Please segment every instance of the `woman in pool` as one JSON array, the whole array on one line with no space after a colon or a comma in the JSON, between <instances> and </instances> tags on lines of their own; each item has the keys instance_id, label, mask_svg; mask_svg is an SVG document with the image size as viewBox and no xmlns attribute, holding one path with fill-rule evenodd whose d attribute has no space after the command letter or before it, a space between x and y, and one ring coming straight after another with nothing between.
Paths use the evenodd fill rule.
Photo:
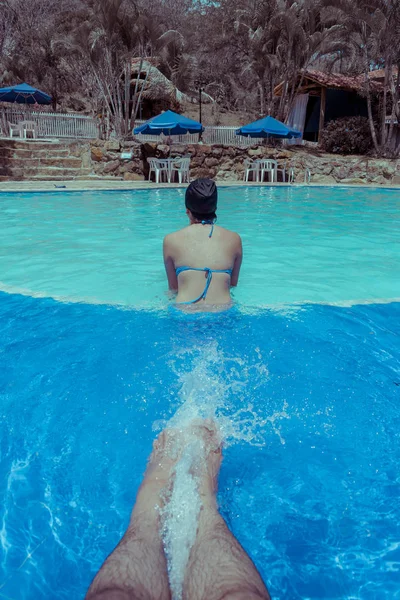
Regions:
<instances>
[{"instance_id":1,"label":"woman in pool","mask_svg":"<svg viewBox=\"0 0 400 600\"><path fill-rule=\"evenodd\" d=\"M237 285L242 258L242 245L240 236L236 233L215 225L217 204L217 187L211 179L201 178L192 182L187 188L185 199L186 210L189 220L189 226L168 235L164 239L163 250L165 266L170 290L177 291L176 303L182 306L192 306L204 310L231 305L230 287Z\"/></svg>"}]
</instances>

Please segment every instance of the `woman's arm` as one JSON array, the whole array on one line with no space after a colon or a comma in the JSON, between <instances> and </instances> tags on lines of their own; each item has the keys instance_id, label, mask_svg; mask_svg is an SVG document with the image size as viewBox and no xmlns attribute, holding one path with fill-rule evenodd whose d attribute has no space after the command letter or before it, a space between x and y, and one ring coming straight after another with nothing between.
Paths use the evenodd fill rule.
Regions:
<instances>
[{"instance_id":1,"label":"woman's arm","mask_svg":"<svg viewBox=\"0 0 400 600\"><path fill-rule=\"evenodd\" d=\"M234 263L232 271L231 280L231 286L234 287L238 285L239 274L242 262L243 254L242 243L241 239L239 235L237 235L236 249Z\"/></svg>"},{"instance_id":2,"label":"woman's arm","mask_svg":"<svg viewBox=\"0 0 400 600\"><path fill-rule=\"evenodd\" d=\"M169 234L164 238L163 245L163 251L164 263L168 281L169 289L173 291L178 291L178 284L173 257L172 258L171 246L172 246Z\"/></svg>"}]
</instances>

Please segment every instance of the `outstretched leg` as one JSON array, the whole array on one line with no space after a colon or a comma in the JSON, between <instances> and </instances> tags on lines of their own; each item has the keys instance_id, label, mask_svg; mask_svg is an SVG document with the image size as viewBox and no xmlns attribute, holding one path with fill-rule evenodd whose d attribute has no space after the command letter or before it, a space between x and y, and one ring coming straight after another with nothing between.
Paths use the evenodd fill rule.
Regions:
<instances>
[{"instance_id":1,"label":"outstretched leg","mask_svg":"<svg viewBox=\"0 0 400 600\"><path fill-rule=\"evenodd\" d=\"M221 449L215 428L208 425L197 430L204 440L205 460L198 464L203 464L198 474L199 480L199 491L202 501L202 507L199 518L197 537L192 548L184 581L183 600L270 600L269 594L253 562L230 531L218 511L216 499L217 483L222 457Z\"/></svg>"},{"instance_id":2,"label":"outstretched leg","mask_svg":"<svg viewBox=\"0 0 400 600\"><path fill-rule=\"evenodd\" d=\"M170 476L177 458L175 454L174 432L164 431L155 441L143 482L140 486L128 528L120 543L106 560L90 586L85 600L169 600L170 596L166 560L160 535L159 508L163 503L165 493L170 483Z\"/></svg>"}]
</instances>

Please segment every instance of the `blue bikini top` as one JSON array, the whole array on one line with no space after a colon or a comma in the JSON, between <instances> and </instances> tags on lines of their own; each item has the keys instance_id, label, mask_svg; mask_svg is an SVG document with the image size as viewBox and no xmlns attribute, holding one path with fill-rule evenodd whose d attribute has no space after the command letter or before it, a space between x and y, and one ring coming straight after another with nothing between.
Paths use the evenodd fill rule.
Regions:
<instances>
[{"instance_id":1,"label":"blue bikini top","mask_svg":"<svg viewBox=\"0 0 400 600\"><path fill-rule=\"evenodd\" d=\"M212 280L213 273L223 273L228 274L230 277L232 273L232 269L211 269L207 267L201 268L196 268L188 266L182 266L177 268L176 269L176 275L179 276L179 274L185 271L196 271L205 272L207 276L205 287L203 291L200 296L195 299L190 301L180 302L177 304L193 304L203 299L205 299ZM204 220L201 222L203 225L207 224L211 225L210 233L208 237L211 238L214 230L214 225L213 221L208 220Z\"/></svg>"}]
</instances>

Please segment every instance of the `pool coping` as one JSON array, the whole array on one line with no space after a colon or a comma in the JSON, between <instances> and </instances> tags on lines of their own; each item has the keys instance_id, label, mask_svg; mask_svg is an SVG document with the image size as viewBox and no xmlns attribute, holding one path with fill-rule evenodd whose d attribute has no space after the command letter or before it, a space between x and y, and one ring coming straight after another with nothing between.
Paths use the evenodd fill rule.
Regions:
<instances>
[{"instance_id":1,"label":"pool coping","mask_svg":"<svg viewBox=\"0 0 400 600\"><path fill-rule=\"evenodd\" d=\"M168 183L158 184L146 181L124 181L102 180L71 180L52 182L54 181L36 181L29 180L25 181L14 181L0 182L0 192L58 192L83 191L128 191L152 189L163 189L186 188L187 184ZM400 185L347 184L338 183L334 184L310 183L301 183L289 184L285 182L274 183L268 182L262 184L258 182L232 181L216 181L218 187L275 187L298 188L310 187L315 188L356 188L400 190Z\"/></svg>"}]
</instances>

